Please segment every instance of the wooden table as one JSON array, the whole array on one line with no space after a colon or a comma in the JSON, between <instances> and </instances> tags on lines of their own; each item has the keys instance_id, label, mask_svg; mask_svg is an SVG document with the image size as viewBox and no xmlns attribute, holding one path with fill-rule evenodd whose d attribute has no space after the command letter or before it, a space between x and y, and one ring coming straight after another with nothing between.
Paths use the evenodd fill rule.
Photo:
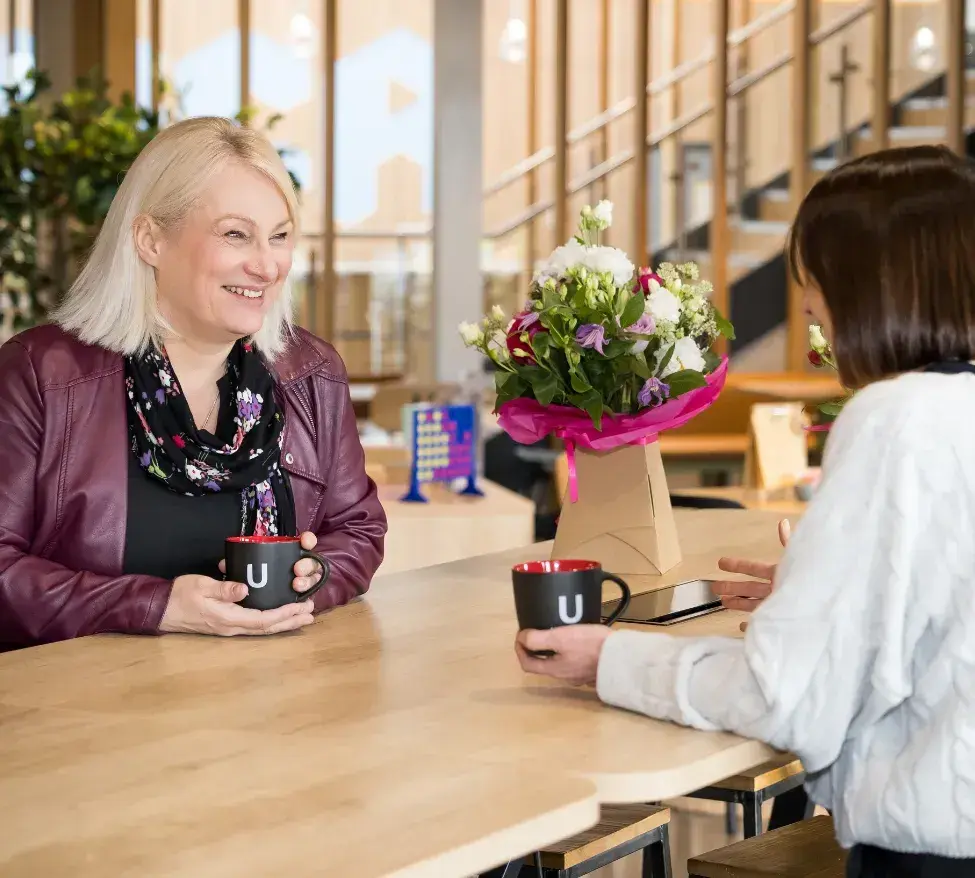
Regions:
<instances>
[{"instance_id":1,"label":"wooden table","mask_svg":"<svg viewBox=\"0 0 975 878\"><path fill-rule=\"evenodd\" d=\"M102 636L0 655L0 874L32 876L292 875L470 875L580 830L596 821L592 786L601 802L655 801L691 792L770 758L770 747L726 733L704 733L605 707L593 692L523 675L513 656L514 617L508 568L517 561L546 555L551 547L544 545L381 578L363 600L328 613L303 632L270 638L144 637ZM677 510L686 561L671 579L698 575L729 549L751 557L776 557L775 515L757 512ZM722 611L670 631L736 633L740 614Z\"/></svg>"},{"instance_id":2,"label":"wooden table","mask_svg":"<svg viewBox=\"0 0 975 878\"><path fill-rule=\"evenodd\" d=\"M789 373L745 374L729 375L728 384L740 391L757 395L776 401L794 401L806 403L818 403L840 398L845 392L833 372L827 371L821 374Z\"/></svg>"},{"instance_id":3,"label":"wooden table","mask_svg":"<svg viewBox=\"0 0 975 878\"><path fill-rule=\"evenodd\" d=\"M422 491L430 503L404 503L399 500L406 492L406 485L379 485L379 493L389 524L385 547L385 558L379 573L386 574L441 564L527 545L533 541L535 530L535 505L533 501L482 478L478 484L485 497L459 495L442 484L423 485Z\"/></svg>"}]
</instances>

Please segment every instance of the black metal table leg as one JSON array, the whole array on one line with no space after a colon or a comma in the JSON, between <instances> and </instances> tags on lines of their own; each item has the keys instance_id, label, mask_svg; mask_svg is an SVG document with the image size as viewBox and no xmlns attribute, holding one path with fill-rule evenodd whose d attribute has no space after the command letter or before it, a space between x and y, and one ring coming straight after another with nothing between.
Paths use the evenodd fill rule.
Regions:
<instances>
[{"instance_id":1,"label":"black metal table leg","mask_svg":"<svg viewBox=\"0 0 975 878\"><path fill-rule=\"evenodd\" d=\"M748 839L756 836L762 833L763 829L762 802L762 797L757 794L750 793L742 796L744 838Z\"/></svg>"},{"instance_id":2,"label":"black metal table leg","mask_svg":"<svg viewBox=\"0 0 975 878\"><path fill-rule=\"evenodd\" d=\"M803 786L799 786L774 797L769 824L769 830L776 829L811 818L816 807L809 798Z\"/></svg>"}]
</instances>

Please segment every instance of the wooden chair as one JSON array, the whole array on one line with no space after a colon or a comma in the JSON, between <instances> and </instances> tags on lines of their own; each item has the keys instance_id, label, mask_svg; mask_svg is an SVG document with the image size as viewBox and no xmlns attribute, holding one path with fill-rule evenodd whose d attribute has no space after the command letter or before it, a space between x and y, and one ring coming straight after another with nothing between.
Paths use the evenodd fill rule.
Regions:
<instances>
[{"instance_id":1,"label":"wooden chair","mask_svg":"<svg viewBox=\"0 0 975 878\"><path fill-rule=\"evenodd\" d=\"M617 806L603 806L599 824L588 830L549 847L535 855L535 863L541 867L541 878L578 878L638 851L643 851L643 878L671 878L669 838L670 812L668 808L641 804Z\"/></svg>"},{"instance_id":2,"label":"wooden chair","mask_svg":"<svg viewBox=\"0 0 975 878\"><path fill-rule=\"evenodd\" d=\"M802 785L805 777L801 762L789 753L691 794L691 797L726 802L731 806L738 804L742 805L744 817L744 835L747 840L763 832L762 804L766 801ZM730 835L737 831L734 818L735 812L729 806L728 829ZM812 804L805 817L812 817Z\"/></svg>"},{"instance_id":3,"label":"wooden chair","mask_svg":"<svg viewBox=\"0 0 975 878\"><path fill-rule=\"evenodd\" d=\"M762 836L748 839L688 860L688 878L786 878L844 878L847 854L835 840L832 820L828 817L816 817L769 832Z\"/></svg>"}]
</instances>

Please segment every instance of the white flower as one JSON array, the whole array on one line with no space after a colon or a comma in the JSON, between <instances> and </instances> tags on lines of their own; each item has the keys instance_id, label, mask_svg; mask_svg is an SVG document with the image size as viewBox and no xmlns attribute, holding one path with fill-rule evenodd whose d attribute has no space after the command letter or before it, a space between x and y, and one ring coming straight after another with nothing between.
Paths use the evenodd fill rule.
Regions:
<instances>
[{"instance_id":1,"label":"white flower","mask_svg":"<svg viewBox=\"0 0 975 878\"><path fill-rule=\"evenodd\" d=\"M809 343L812 350L822 355L828 348L828 344L822 331L821 327L817 324L812 324L809 328Z\"/></svg>"},{"instance_id":2,"label":"white flower","mask_svg":"<svg viewBox=\"0 0 975 878\"><path fill-rule=\"evenodd\" d=\"M664 287L657 287L646 299L645 312L650 314L658 324L662 322L676 323L680 320L681 308L681 303L679 298Z\"/></svg>"},{"instance_id":3,"label":"white flower","mask_svg":"<svg viewBox=\"0 0 975 878\"><path fill-rule=\"evenodd\" d=\"M598 273L608 272L612 274L616 285L621 286L626 284L633 278L634 266L623 251L605 245L585 249L583 261L585 266Z\"/></svg>"},{"instance_id":4,"label":"white flower","mask_svg":"<svg viewBox=\"0 0 975 878\"><path fill-rule=\"evenodd\" d=\"M676 340L674 346L674 352L663 371L661 377L665 378L675 372L687 369L701 372L705 371L705 361L694 339L687 337ZM663 348L664 353L668 348Z\"/></svg>"},{"instance_id":5,"label":"white flower","mask_svg":"<svg viewBox=\"0 0 975 878\"><path fill-rule=\"evenodd\" d=\"M610 200L603 199L597 204L596 208L592 211L594 217L604 228L608 227L612 224L613 210L613 204Z\"/></svg>"},{"instance_id":6,"label":"white flower","mask_svg":"<svg viewBox=\"0 0 975 878\"><path fill-rule=\"evenodd\" d=\"M584 263L586 250L576 239L572 239L565 244L559 247L552 253L546 265L542 270L542 274L558 277L564 276L569 268Z\"/></svg>"},{"instance_id":7,"label":"white flower","mask_svg":"<svg viewBox=\"0 0 975 878\"><path fill-rule=\"evenodd\" d=\"M492 320L499 323L503 322L505 318L505 314L503 310L500 305L495 304L492 308L491 312L491 316Z\"/></svg>"},{"instance_id":8,"label":"white flower","mask_svg":"<svg viewBox=\"0 0 975 878\"><path fill-rule=\"evenodd\" d=\"M479 344L483 339L483 334L481 329L475 324L462 322L458 328L465 345L471 346Z\"/></svg>"}]
</instances>

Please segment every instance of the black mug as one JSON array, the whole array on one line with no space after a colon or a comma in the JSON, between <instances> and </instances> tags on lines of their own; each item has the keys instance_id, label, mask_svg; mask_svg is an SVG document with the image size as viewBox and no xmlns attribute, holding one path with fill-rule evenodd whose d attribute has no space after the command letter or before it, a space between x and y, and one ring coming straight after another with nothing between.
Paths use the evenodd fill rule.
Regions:
<instances>
[{"instance_id":1,"label":"black mug","mask_svg":"<svg viewBox=\"0 0 975 878\"><path fill-rule=\"evenodd\" d=\"M586 560L553 560L529 562L515 566L512 571L515 605L519 629L547 629L576 624L595 624L601 622L602 594L602 583L609 579L620 587L623 594L618 606L605 621L609 626L627 609L630 599L630 591L627 583L620 578L603 570L598 562Z\"/></svg>"},{"instance_id":2,"label":"black mug","mask_svg":"<svg viewBox=\"0 0 975 878\"><path fill-rule=\"evenodd\" d=\"M301 549L299 537L275 536L235 536L227 539L225 544L226 578L231 581L242 583L248 587L248 595L238 602L240 606L260 610L268 610L307 599L325 585L330 573L330 565L320 554ZM301 558L310 558L321 566L321 578L310 590L300 593L293 589L294 566Z\"/></svg>"}]
</instances>

